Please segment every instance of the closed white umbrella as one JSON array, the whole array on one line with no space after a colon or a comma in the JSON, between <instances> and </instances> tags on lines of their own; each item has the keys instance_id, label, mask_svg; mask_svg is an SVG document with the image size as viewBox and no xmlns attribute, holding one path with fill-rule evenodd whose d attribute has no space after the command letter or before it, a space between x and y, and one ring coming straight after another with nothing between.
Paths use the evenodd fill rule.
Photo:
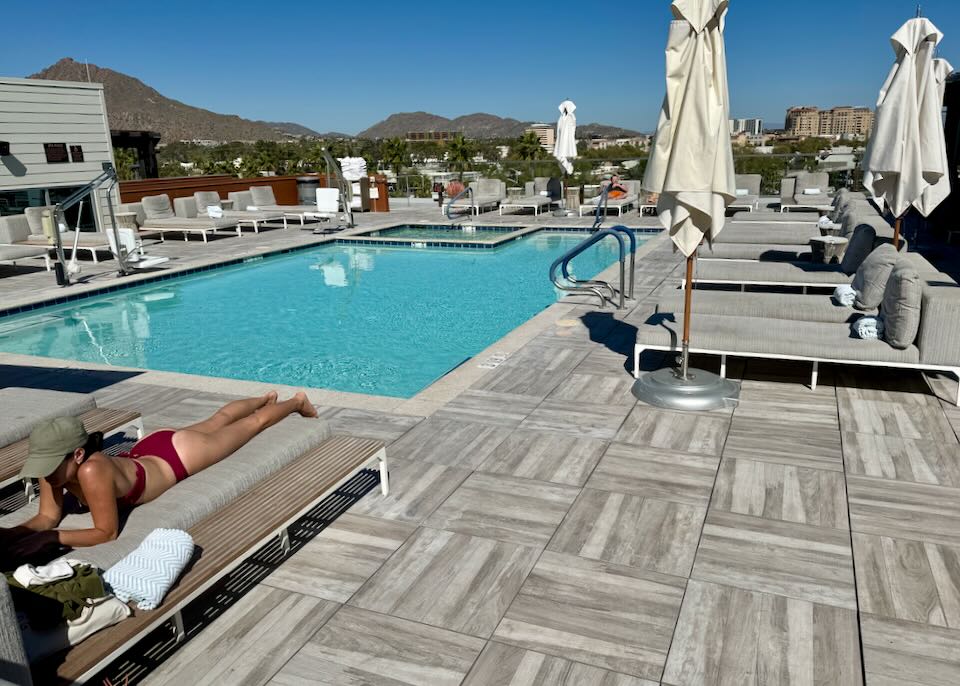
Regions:
<instances>
[{"instance_id":1,"label":"closed white umbrella","mask_svg":"<svg viewBox=\"0 0 960 686\"><path fill-rule=\"evenodd\" d=\"M937 182L927 187L921 197L918 208L922 215L926 217L944 200L949 196L951 191L948 173L944 173ZM939 58L933 60L933 72L937 85L938 94L937 100L942 105L947 77L952 73L953 67L947 60ZM943 168L948 171L949 162L945 144L939 148L942 157Z\"/></svg>"},{"instance_id":2,"label":"closed white umbrella","mask_svg":"<svg viewBox=\"0 0 960 686\"><path fill-rule=\"evenodd\" d=\"M573 170L572 160L577 157L577 152L575 136L576 120L574 113L576 106L571 100L565 100L559 105L560 115L557 125L554 150L553 154L567 174L572 174Z\"/></svg>"},{"instance_id":3,"label":"closed white umbrella","mask_svg":"<svg viewBox=\"0 0 960 686\"><path fill-rule=\"evenodd\" d=\"M723 31L729 0L674 0L671 5L675 21L671 22L666 51L666 92L643 184L647 191L659 194L657 208L660 221L669 232L676 246L687 257L681 375L678 380L685 393L681 402L663 401L663 387L644 395L636 392L645 386L639 383L634 392L642 399L664 406L700 408L722 406L723 396L735 397L735 385L706 372L688 369L693 266L697 249L704 238L711 242L724 227L726 207L735 200L735 177L728 125L729 103ZM672 384L670 374L660 374L651 381L659 385ZM690 402L691 391L696 402Z\"/></svg>"},{"instance_id":4,"label":"closed white umbrella","mask_svg":"<svg viewBox=\"0 0 960 686\"><path fill-rule=\"evenodd\" d=\"M948 169L941 111L943 92L934 69L934 52L943 35L929 19L918 17L907 21L891 38L896 61L880 91L872 134L863 160L864 184L878 201L884 202L896 219L894 243L898 249L901 218L912 205L925 215L945 197L941 191L930 192L924 202L923 195L932 187L937 187Z\"/></svg>"}]
</instances>

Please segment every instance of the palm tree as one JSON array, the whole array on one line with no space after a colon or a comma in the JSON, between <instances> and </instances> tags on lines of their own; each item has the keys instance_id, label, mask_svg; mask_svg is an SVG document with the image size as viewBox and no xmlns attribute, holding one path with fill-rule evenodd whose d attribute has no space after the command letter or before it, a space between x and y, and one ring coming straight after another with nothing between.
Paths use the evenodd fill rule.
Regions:
<instances>
[{"instance_id":1,"label":"palm tree","mask_svg":"<svg viewBox=\"0 0 960 686\"><path fill-rule=\"evenodd\" d=\"M542 159L545 155L545 151L541 144L537 135L532 131L527 131L511 146L511 155L519 159L531 161L538 159Z\"/></svg>"},{"instance_id":2,"label":"palm tree","mask_svg":"<svg viewBox=\"0 0 960 686\"><path fill-rule=\"evenodd\" d=\"M385 140L382 145L380 151L381 160L393 169L397 179L397 186L399 189L399 179L404 166L408 164L410 157L407 142L403 139L398 137Z\"/></svg>"},{"instance_id":3,"label":"palm tree","mask_svg":"<svg viewBox=\"0 0 960 686\"><path fill-rule=\"evenodd\" d=\"M474 147L471 141L467 141L462 134L457 134L447 145L447 160L457 165L459 172L459 177L462 182L462 175L465 168L471 161L474 154Z\"/></svg>"}]
</instances>

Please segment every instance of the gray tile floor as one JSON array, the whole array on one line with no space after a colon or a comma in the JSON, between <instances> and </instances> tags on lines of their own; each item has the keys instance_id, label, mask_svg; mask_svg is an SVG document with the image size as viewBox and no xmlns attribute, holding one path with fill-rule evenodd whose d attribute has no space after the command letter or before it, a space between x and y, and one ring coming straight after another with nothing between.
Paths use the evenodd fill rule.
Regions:
<instances>
[{"instance_id":1,"label":"gray tile floor","mask_svg":"<svg viewBox=\"0 0 960 686\"><path fill-rule=\"evenodd\" d=\"M638 405L628 393L631 322L640 320L649 296L679 263L665 244L638 263L638 299L633 313L574 307L568 325L548 327L509 359L425 417L324 406L323 415L338 431L385 439L393 456L391 496L372 491L146 679L148 683L314 684L551 684L621 686L720 684L767 684L956 686L960 681L960 448L955 430L960 412L937 398L919 374L824 368L816 393L805 387L807 367L791 363L730 364L730 371L743 380L742 403L733 411L684 415ZM148 427L200 417L229 395L112 378L92 371L85 381L101 380L100 403L140 409ZM56 373L20 369L8 378L56 380ZM931 384L946 398L956 388L937 379ZM655 368L663 358L651 357L644 367Z\"/></svg>"}]
</instances>

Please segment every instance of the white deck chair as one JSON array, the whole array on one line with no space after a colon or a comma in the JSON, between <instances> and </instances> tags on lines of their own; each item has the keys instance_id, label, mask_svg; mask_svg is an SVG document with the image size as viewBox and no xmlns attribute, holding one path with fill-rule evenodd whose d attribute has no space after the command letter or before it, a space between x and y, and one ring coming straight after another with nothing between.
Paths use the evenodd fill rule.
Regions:
<instances>
[{"instance_id":1,"label":"white deck chair","mask_svg":"<svg viewBox=\"0 0 960 686\"><path fill-rule=\"evenodd\" d=\"M334 219L338 219L341 213L340 208L340 193L338 188L316 188L317 210L305 213L308 218L314 219L324 222ZM314 233L319 233L323 231L322 227L314 230Z\"/></svg>"},{"instance_id":2,"label":"white deck chair","mask_svg":"<svg viewBox=\"0 0 960 686\"><path fill-rule=\"evenodd\" d=\"M142 243L138 240L134 230L129 228L117 228L121 244L119 251L118 249L113 231L108 228L106 232L112 253L117 257L122 252L126 266L132 269L145 269L155 267L169 261L169 257L148 256L143 252Z\"/></svg>"}]
</instances>

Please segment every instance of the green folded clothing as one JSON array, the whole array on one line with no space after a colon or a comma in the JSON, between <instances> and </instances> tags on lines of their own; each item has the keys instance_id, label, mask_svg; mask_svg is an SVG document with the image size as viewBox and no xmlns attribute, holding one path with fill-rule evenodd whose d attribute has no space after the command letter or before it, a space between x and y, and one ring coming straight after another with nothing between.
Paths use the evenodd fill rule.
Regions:
<instances>
[{"instance_id":1,"label":"green folded clothing","mask_svg":"<svg viewBox=\"0 0 960 686\"><path fill-rule=\"evenodd\" d=\"M25 588L18 583L11 572L5 574L16 610L25 614L31 627L35 629L52 628L66 621L78 618L89 599L107 596L100 570L89 565L75 565L73 577L46 584Z\"/></svg>"}]
</instances>

